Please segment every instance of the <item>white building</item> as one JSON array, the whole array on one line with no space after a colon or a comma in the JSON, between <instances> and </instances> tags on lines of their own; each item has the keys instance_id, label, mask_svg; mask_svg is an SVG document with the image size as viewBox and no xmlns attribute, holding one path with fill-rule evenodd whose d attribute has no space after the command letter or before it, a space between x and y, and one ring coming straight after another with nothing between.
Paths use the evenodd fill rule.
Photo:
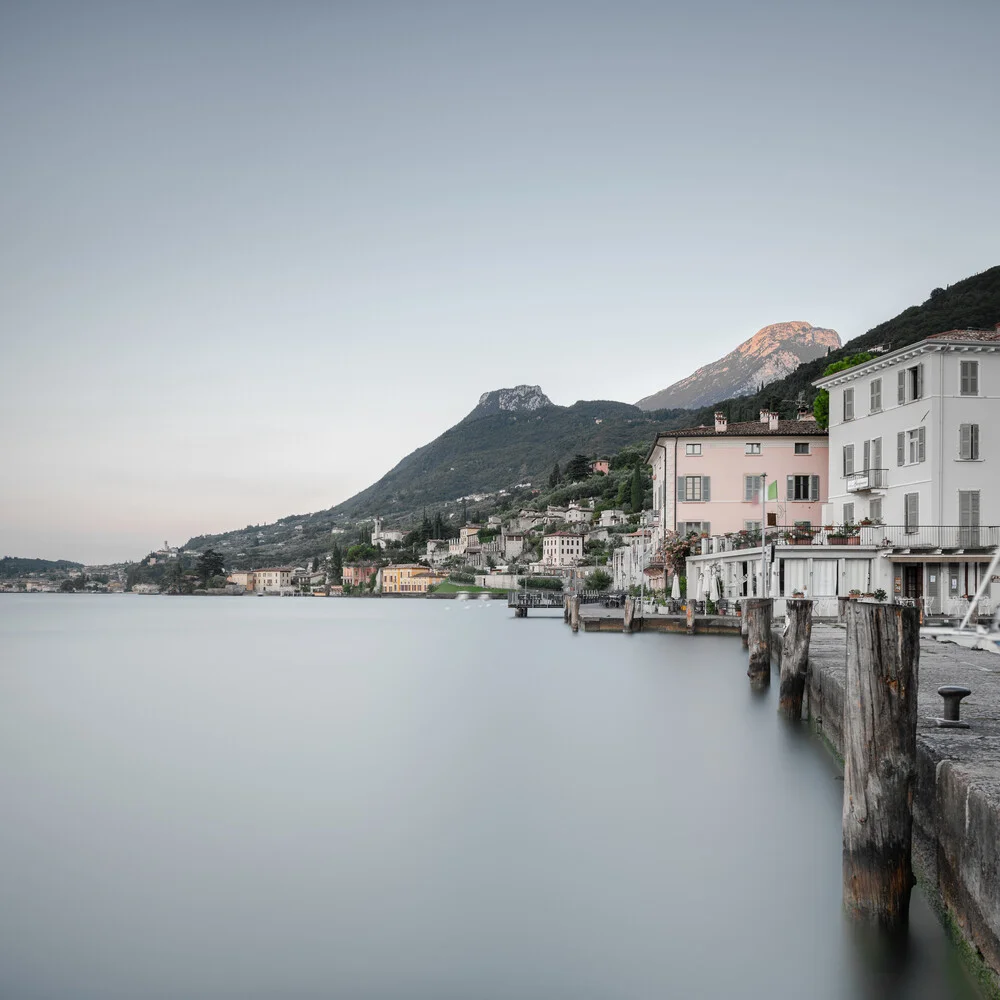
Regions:
<instances>
[{"instance_id":1,"label":"white building","mask_svg":"<svg viewBox=\"0 0 1000 1000\"><path fill-rule=\"evenodd\" d=\"M634 586L640 586L645 568L649 561L652 551L652 532L647 528L621 536L624 543L621 547L613 549L611 555L611 564L614 590L624 590Z\"/></svg>"},{"instance_id":2,"label":"white building","mask_svg":"<svg viewBox=\"0 0 1000 1000\"><path fill-rule=\"evenodd\" d=\"M253 589L255 593L293 593L292 580L293 569L289 567L271 567L253 571Z\"/></svg>"},{"instance_id":3,"label":"white building","mask_svg":"<svg viewBox=\"0 0 1000 1000\"><path fill-rule=\"evenodd\" d=\"M607 509L602 511L599 516L599 525L603 527L611 527L627 524L627 517L622 509Z\"/></svg>"},{"instance_id":4,"label":"white building","mask_svg":"<svg viewBox=\"0 0 1000 1000\"><path fill-rule=\"evenodd\" d=\"M401 542L405 536L405 532L397 529L387 529L383 527L383 522L381 517L374 518L374 527L371 536L371 544L380 548L385 549L390 542Z\"/></svg>"},{"instance_id":5,"label":"white building","mask_svg":"<svg viewBox=\"0 0 1000 1000\"><path fill-rule=\"evenodd\" d=\"M1000 365L1000 326L995 330L956 330L943 333L814 382L830 394L829 444L830 448L829 500L824 516L827 524L878 522L860 529L858 541L878 547L882 566L873 567L872 580L897 598L922 599L928 612L957 612L965 596L974 594L1000 536Z\"/></svg>"},{"instance_id":6,"label":"white building","mask_svg":"<svg viewBox=\"0 0 1000 1000\"><path fill-rule=\"evenodd\" d=\"M567 508L565 519L569 524L579 524L590 523L593 517L593 511L589 506L585 507L580 504L572 503Z\"/></svg>"},{"instance_id":7,"label":"white building","mask_svg":"<svg viewBox=\"0 0 1000 1000\"><path fill-rule=\"evenodd\" d=\"M582 559L584 542L582 535L566 532L556 532L543 536L542 565L548 567L574 566Z\"/></svg>"}]
</instances>

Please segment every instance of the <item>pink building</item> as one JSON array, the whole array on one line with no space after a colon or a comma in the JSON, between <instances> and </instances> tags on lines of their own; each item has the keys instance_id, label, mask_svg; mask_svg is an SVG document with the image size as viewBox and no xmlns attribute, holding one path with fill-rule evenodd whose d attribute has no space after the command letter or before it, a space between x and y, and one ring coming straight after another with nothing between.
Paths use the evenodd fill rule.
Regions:
<instances>
[{"instance_id":1,"label":"pink building","mask_svg":"<svg viewBox=\"0 0 1000 1000\"><path fill-rule=\"evenodd\" d=\"M609 460L596 460L590 464L590 469L592 473L601 473L608 474L610 470L610 465Z\"/></svg>"},{"instance_id":2,"label":"pink building","mask_svg":"<svg viewBox=\"0 0 1000 1000\"><path fill-rule=\"evenodd\" d=\"M767 501L767 513L776 515L777 525L807 524L820 527L821 507L829 494L827 432L810 419L780 420L777 414L762 409L759 420L729 424L724 414L716 413L714 427L702 426L660 433L645 460L653 467L653 504L659 515L656 527L657 542L666 530L683 534L693 531L719 534L760 527L762 475L768 484L777 482L777 499Z\"/></svg>"},{"instance_id":3,"label":"pink building","mask_svg":"<svg viewBox=\"0 0 1000 1000\"><path fill-rule=\"evenodd\" d=\"M377 565L373 563L345 563L343 566L343 572L342 581L343 585L349 585L355 587L361 584L367 585L371 577L378 569Z\"/></svg>"}]
</instances>

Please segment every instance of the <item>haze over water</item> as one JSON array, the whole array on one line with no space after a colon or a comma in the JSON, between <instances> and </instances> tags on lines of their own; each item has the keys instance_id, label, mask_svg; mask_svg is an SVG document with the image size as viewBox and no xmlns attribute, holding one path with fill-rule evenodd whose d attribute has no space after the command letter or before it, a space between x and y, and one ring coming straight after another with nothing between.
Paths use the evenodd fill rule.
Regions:
<instances>
[{"instance_id":1,"label":"haze over water","mask_svg":"<svg viewBox=\"0 0 1000 1000\"><path fill-rule=\"evenodd\" d=\"M923 898L915 894L908 956L891 967L852 934L840 911L840 782L834 762L816 739L776 718L775 693L755 699L747 688L745 652L729 637L577 635L550 619L513 620L501 603L211 599L16 595L0 597L0 996L7 998L198 998L202 997L487 998L930 998L975 997Z\"/></svg>"}]
</instances>

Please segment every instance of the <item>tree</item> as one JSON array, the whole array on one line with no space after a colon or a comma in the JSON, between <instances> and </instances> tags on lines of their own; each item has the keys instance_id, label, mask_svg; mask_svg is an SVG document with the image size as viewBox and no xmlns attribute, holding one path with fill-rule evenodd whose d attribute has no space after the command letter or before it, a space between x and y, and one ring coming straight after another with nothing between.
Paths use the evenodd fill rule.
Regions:
<instances>
[{"instance_id":1,"label":"tree","mask_svg":"<svg viewBox=\"0 0 1000 1000\"><path fill-rule=\"evenodd\" d=\"M602 569L596 569L586 577L585 584L587 589L594 590L605 590L609 589L612 583L612 578L608 572Z\"/></svg>"},{"instance_id":2,"label":"tree","mask_svg":"<svg viewBox=\"0 0 1000 1000\"><path fill-rule=\"evenodd\" d=\"M640 468L638 464L634 468L631 483L631 504L632 512L635 513L642 509L642 498L643 494Z\"/></svg>"},{"instance_id":3,"label":"tree","mask_svg":"<svg viewBox=\"0 0 1000 1000\"><path fill-rule=\"evenodd\" d=\"M571 482L576 482L588 478L590 471L590 464L586 456L580 453L576 453L567 465L566 470L566 478Z\"/></svg>"},{"instance_id":4,"label":"tree","mask_svg":"<svg viewBox=\"0 0 1000 1000\"><path fill-rule=\"evenodd\" d=\"M340 585L343 580L343 553L339 545L335 543L331 552L330 569L331 582L335 585Z\"/></svg>"},{"instance_id":5,"label":"tree","mask_svg":"<svg viewBox=\"0 0 1000 1000\"><path fill-rule=\"evenodd\" d=\"M313 573L317 572L319 568L319 557L315 556L313 559L311 569Z\"/></svg>"},{"instance_id":6,"label":"tree","mask_svg":"<svg viewBox=\"0 0 1000 1000\"><path fill-rule=\"evenodd\" d=\"M224 562L223 558L220 554L209 548L199 557L197 565L197 573L203 585L207 585L208 582L212 577L224 574Z\"/></svg>"},{"instance_id":7,"label":"tree","mask_svg":"<svg viewBox=\"0 0 1000 1000\"><path fill-rule=\"evenodd\" d=\"M561 477L561 471L558 462L556 462L549 477L548 484L550 489L554 489L559 484Z\"/></svg>"}]
</instances>

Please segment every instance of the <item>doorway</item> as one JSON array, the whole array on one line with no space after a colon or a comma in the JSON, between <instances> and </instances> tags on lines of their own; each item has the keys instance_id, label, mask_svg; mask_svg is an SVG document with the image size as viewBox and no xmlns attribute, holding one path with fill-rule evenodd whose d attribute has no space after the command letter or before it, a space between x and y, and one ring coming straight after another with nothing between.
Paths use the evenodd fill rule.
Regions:
<instances>
[{"instance_id":1,"label":"doorway","mask_svg":"<svg viewBox=\"0 0 1000 1000\"><path fill-rule=\"evenodd\" d=\"M923 596L923 566L920 564L909 564L904 566L904 595L906 598L918 600Z\"/></svg>"}]
</instances>

